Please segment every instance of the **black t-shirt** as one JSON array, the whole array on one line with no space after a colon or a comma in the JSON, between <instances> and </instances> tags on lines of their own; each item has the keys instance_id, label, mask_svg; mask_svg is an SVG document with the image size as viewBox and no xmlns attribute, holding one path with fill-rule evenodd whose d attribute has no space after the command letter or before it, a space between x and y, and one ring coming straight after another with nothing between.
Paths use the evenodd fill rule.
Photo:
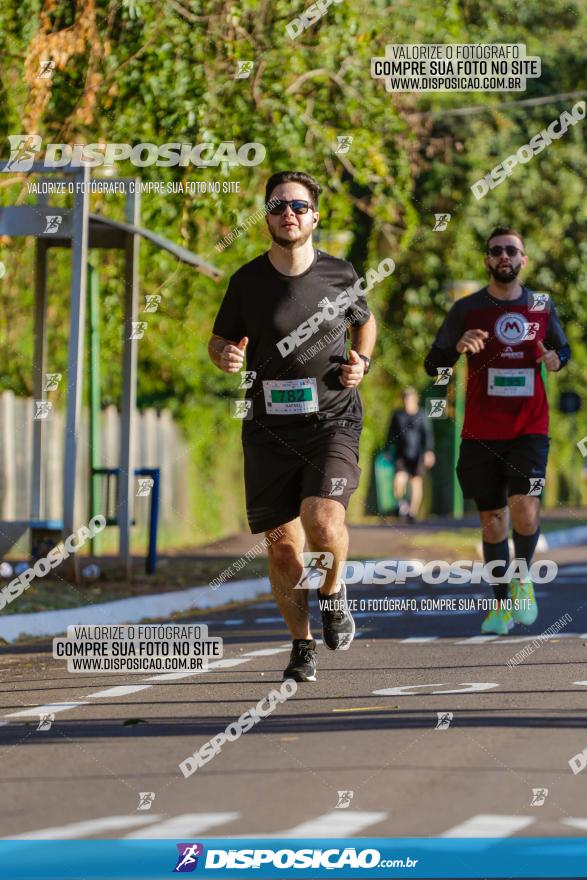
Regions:
<instances>
[{"instance_id":1,"label":"black t-shirt","mask_svg":"<svg viewBox=\"0 0 587 880\"><path fill-rule=\"evenodd\" d=\"M388 434L387 445L395 445L397 457L409 460L418 460L425 451L430 451L434 449L434 441L429 421L421 410L413 414L407 413L404 409L394 412Z\"/></svg>"},{"instance_id":2,"label":"black t-shirt","mask_svg":"<svg viewBox=\"0 0 587 880\"><path fill-rule=\"evenodd\" d=\"M346 362L346 327L366 324L371 314L358 285L353 288L358 277L351 263L331 256L321 251L315 251L313 264L304 272L295 276L282 275L272 264L266 252L240 268L231 278L213 327L213 333L236 344L245 336L249 338L246 353L246 370L256 374L245 397L252 402L252 413L243 423L243 441L262 442L271 438L270 429L285 430L309 423L360 431L362 426L362 410L357 388L344 388L340 382L340 365ZM291 391L262 383L303 379L316 381L300 384ZM278 401L303 401L293 406L306 411L282 413L283 404ZM304 386L312 383L313 390ZM279 411L268 412L268 407Z\"/></svg>"}]
</instances>

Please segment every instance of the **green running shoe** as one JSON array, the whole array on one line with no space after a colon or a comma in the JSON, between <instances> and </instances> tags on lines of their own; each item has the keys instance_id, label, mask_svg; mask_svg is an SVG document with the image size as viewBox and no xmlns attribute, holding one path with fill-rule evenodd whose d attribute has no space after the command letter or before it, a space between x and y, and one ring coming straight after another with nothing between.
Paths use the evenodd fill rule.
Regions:
<instances>
[{"instance_id":1,"label":"green running shoe","mask_svg":"<svg viewBox=\"0 0 587 880\"><path fill-rule=\"evenodd\" d=\"M501 607L497 609L489 611L481 626L481 632L486 634L491 633L499 635L507 635L514 625L511 612Z\"/></svg>"},{"instance_id":2,"label":"green running shoe","mask_svg":"<svg viewBox=\"0 0 587 880\"><path fill-rule=\"evenodd\" d=\"M514 579L510 582L509 593L513 603L512 614L514 622L528 626L532 624L536 621L538 614L538 609L533 586L531 579L522 580Z\"/></svg>"}]
</instances>

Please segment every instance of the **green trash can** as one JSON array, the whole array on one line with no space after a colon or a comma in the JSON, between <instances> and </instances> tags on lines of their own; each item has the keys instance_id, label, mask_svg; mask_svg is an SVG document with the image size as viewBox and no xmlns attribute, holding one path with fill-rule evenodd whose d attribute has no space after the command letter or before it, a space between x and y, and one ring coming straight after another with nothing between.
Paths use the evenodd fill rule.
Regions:
<instances>
[{"instance_id":1,"label":"green trash can","mask_svg":"<svg viewBox=\"0 0 587 880\"><path fill-rule=\"evenodd\" d=\"M397 505L394 493L393 485L395 470L394 462L395 458L394 450L385 451L381 450L376 453L374 460L374 465L376 492L377 508L377 515L384 516L393 513Z\"/></svg>"}]
</instances>

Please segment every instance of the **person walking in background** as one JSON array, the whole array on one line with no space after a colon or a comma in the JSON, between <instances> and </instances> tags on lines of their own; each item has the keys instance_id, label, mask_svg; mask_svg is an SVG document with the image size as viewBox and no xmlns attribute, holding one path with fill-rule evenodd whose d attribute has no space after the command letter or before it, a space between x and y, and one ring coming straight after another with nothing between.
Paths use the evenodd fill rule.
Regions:
<instances>
[{"instance_id":1,"label":"person walking in background","mask_svg":"<svg viewBox=\"0 0 587 880\"><path fill-rule=\"evenodd\" d=\"M435 463L433 432L428 420L419 407L419 397L415 389L410 387L402 391L403 408L393 412L385 448L387 453L394 456L395 469L394 482L394 494L398 504L398 515L406 517L408 522L413 522L418 515L423 495L423 479L426 469L433 467ZM410 490L410 499L405 498L408 485Z\"/></svg>"}]
</instances>

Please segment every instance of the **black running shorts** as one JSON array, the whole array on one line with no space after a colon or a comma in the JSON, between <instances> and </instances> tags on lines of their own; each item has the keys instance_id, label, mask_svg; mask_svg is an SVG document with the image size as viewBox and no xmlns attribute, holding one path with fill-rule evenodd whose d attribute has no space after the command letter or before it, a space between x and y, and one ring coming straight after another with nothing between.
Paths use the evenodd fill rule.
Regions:
<instances>
[{"instance_id":1,"label":"black running shorts","mask_svg":"<svg viewBox=\"0 0 587 880\"><path fill-rule=\"evenodd\" d=\"M496 510L505 507L509 496L517 494L540 494L537 480L545 478L549 444L548 436L540 434L527 434L513 439L505 440L462 440L457 470L458 478L465 498L474 498L479 511Z\"/></svg>"},{"instance_id":2,"label":"black running shorts","mask_svg":"<svg viewBox=\"0 0 587 880\"><path fill-rule=\"evenodd\" d=\"M413 458L407 458L399 455L395 462L395 472L407 472L409 476L423 476L425 472L423 457Z\"/></svg>"},{"instance_id":3,"label":"black running shorts","mask_svg":"<svg viewBox=\"0 0 587 880\"><path fill-rule=\"evenodd\" d=\"M358 464L359 434L349 431L301 426L299 431L286 433L273 430L263 442L244 445L244 472L248 522L252 533L258 533L278 527L298 517L302 500L311 496L332 498L347 507L351 496L358 485L361 470Z\"/></svg>"}]
</instances>

